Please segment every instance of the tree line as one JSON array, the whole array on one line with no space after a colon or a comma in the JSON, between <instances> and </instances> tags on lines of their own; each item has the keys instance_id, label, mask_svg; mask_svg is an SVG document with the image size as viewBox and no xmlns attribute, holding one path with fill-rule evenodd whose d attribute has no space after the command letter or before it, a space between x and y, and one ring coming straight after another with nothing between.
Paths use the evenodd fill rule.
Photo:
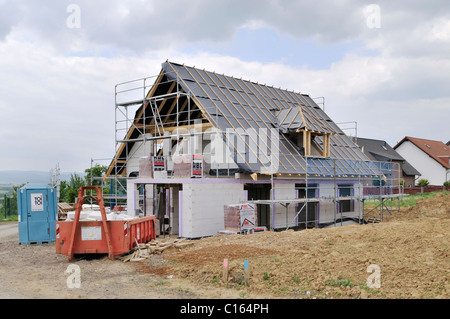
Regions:
<instances>
[{"instance_id":1,"label":"tree line","mask_svg":"<svg viewBox=\"0 0 450 319\"><path fill-rule=\"evenodd\" d=\"M85 169L85 174L84 178L76 173L72 173L70 177L69 181L60 181L60 202L74 203L78 195L79 188L85 186L102 186L102 182L99 178L103 176L107 170L107 166L102 166L97 164L91 168ZM110 193L110 186L103 184L102 193Z\"/></svg>"},{"instance_id":2,"label":"tree line","mask_svg":"<svg viewBox=\"0 0 450 319\"><path fill-rule=\"evenodd\" d=\"M102 186L102 182L101 178L105 173L108 167L97 164L91 168L85 169L84 173L85 173L84 177L76 173L71 173L69 181L60 181L60 191L59 202L75 203L75 200L78 195L79 188L85 186ZM18 190L26 184L13 186L11 195L3 195L0 199L0 219L8 219L9 216L18 216L17 195ZM110 185L103 184L102 193L109 194L110 190Z\"/></svg>"}]
</instances>

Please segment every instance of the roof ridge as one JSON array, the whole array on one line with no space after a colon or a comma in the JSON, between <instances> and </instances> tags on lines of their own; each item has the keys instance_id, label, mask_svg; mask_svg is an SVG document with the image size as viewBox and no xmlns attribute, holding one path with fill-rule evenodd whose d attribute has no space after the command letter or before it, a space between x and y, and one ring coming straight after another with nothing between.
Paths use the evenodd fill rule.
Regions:
<instances>
[{"instance_id":1,"label":"roof ridge","mask_svg":"<svg viewBox=\"0 0 450 319\"><path fill-rule=\"evenodd\" d=\"M274 84L272 85L267 85L266 83L262 84L257 81L253 81L252 79L248 79L246 80L241 77L237 78L233 75L229 75L224 73L220 74L223 76L241 80L241 81L253 83L270 88L283 91L290 92L297 94L303 95L310 96L309 94L303 93L299 91L297 92L293 90L289 90L288 88L283 88L279 86L277 89ZM197 70L201 70L205 72L216 73L216 71L210 71L204 68L202 69L198 68L195 66L191 66L175 62L173 62L167 59L164 63L162 64L167 63L175 65L182 66L187 68L191 68Z\"/></svg>"}]
</instances>

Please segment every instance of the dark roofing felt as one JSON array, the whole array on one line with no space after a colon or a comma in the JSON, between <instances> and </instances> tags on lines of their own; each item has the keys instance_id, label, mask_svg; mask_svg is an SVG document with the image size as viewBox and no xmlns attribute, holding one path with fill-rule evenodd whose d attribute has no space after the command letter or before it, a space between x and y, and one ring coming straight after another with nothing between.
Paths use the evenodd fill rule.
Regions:
<instances>
[{"instance_id":1,"label":"dark roofing felt","mask_svg":"<svg viewBox=\"0 0 450 319\"><path fill-rule=\"evenodd\" d=\"M239 144L244 147L230 149L241 172L251 173L255 172L266 173L271 171L270 162L273 157L278 158L279 162L277 173L300 174L316 174L325 176L338 175L378 175L380 171L376 166L358 147L308 95L260 84L253 82L166 61L162 65L162 69L153 86L157 89L149 92L147 98L164 95L170 91L171 83L178 83L182 92L190 94L194 118L203 118L220 131L224 132L228 129L234 129L234 145ZM306 130L320 133L330 134L330 158L311 157L305 158L301 148L296 145L288 135L299 130ZM131 149L134 143L133 139L139 138L142 132L133 125L127 134L127 146L122 142L116 153L116 159L122 163L126 158L126 148ZM149 118L143 121L142 113L150 114L147 103L141 105L140 109L136 111L135 122L149 124ZM323 148L323 136L318 134L314 138L316 146ZM167 103L161 110L161 116L165 113L173 119ZM270 141L279 139L278 147L276 143L266 143L267 148L262 147L260 141ZM125 164L120 164L115 174L124 173ZM244 132L250 128L254 129L257 136ZM114 159L107 173L112 173ZM182 96L180 100L186 101L186 97ZM224 135L224 140L231 137ZM185 118L183 124L187 123Z\"/></svg>"},{"instance_id":2,"label":"dark roofing felt","mask_svg":"<svg viewBox=\"0 0 450 319\"><path fill-rule=\"evenodd\" d=\"M369 175L376 174L376 168L361 151L314 101L308 95L280 89L244 80L166 61L162 66L164 72L168 79L177 80L185 92L189 92L194 101L209 121L217 128L222 131L229 129L263 128L268 130L258 130L258 134L267 134L264 138L270 141L270 128L276 128L279 133L279 149L270 149L270 152L279 152L279 173L304 173L328 175L337 174L356 175L360 174ZM298 149L283 133L299 129L305 129L317 132L331 133L331 158L308 158L308 162ZM258 143L250 143L249 136L239 134L236 138L242 140L246 145L245 151L235 155L239 167L246 172L262 172L266 169L267 155L259 149ZM319 147L323 145L322 137L317 136L316 140ZM246 160L252 155L257 157L257 163ZM335 173L332 168L334 159L338 168Z\"/></svg>"}]
</instances>

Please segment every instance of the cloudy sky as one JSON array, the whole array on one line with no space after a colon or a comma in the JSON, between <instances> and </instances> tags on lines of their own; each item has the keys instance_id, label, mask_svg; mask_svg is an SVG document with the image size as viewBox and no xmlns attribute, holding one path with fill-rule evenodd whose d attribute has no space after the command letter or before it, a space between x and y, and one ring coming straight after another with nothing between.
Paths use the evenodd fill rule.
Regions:
<instances>
[{"instance_id":1,"label":"cloudy sky","mask_svg":"<svg viewBox=\"0 0 450 319\"><path fill-rule=\"evenodd\" d=\"M367 1L232 0L224 1L202 0L142 0L50 1L0 0L0 170L39 170L48 171L58 163L62 171L79 172L90 166L92 159L111 158L114 154L114 86L118 83L159 73L162 62L167 60L304 93L325 99L325 112L338 123L353 122L342 126L349 135L354 135L357 122L357 136L385 140L393 146L406 135L448 142L450 138L450 4L448 0L422 1Z\"/></svg>"}]
</instances>

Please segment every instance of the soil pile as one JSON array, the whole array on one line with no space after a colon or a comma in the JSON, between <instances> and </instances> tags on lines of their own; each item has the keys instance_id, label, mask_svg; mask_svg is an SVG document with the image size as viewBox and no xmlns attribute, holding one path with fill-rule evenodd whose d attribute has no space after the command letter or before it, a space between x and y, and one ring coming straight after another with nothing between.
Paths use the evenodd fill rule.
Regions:
<instances>
[{"instance_id":1,"label":"soil pile","mask_svg":"<svg viewBox=\"0 0 450 319\"><path fill-rule=\"evenodd\" d=\"M165 273L180 277L208 287L238 289L243 296L251 297L286 298L449 298L448 274L450 266L448 233L450 229L450 195L439 194L435 197L419 200L414 208L405 209L387 216L387 220L377 224L358 225L321 229L311 229L299 231L266 232L249 235L220 235L196 241L194 245L182 250L170 250L161 255L164 259ZM226 283L222 279L224 258L229 259L229 274ZM248 284L244 279L244 260L249 261L250 277ZM374 279L377 275L380 280L379 289ZM147 269L151 264L151 259L147 264Z\"/></svg>"}]
</instances>

